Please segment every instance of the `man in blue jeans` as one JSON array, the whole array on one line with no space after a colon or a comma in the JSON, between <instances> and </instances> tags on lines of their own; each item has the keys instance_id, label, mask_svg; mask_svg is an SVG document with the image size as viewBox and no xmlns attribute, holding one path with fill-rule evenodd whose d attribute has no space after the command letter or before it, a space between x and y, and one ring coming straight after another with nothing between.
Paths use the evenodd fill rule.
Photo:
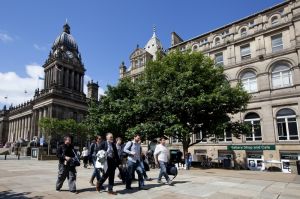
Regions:
<instances>
[{"instance_id":1,"label":"man in blue jeans","mask_svg":"<svg viewBox=\"0 0 300 199\"><path fill-rule=\"evenodd\" d=\"M97 157L96 159L96 154L97 154L100 148L100 145L102 141L102 137L98 135L97 135L95 139L96 142L92 144L90 148L91 148L90 151L90 159L92 160L94 168L94 170L91 177L90 182L91 186L95 186L95 184L93 182L95 178L96 178L98 182L99 182L101 178L100 173L100 172L96 167L95 169L95 164Z\"/></svg>"},{"instance_id":2,"label":"man in blue jeans","mask_svg":"<svg viewBox=\"0 0 300 199\"><path fill-rule=\"evenodd\" d=\"M167 173L167 165L169 161L170 157L170 153L167 147L166 146L166 139L167 138L164 137L160 138L160 144L157 145L154 152L155 163L160 167L160 172L158 178L158 183L162 183L161 178L162 180L162 176L164 176L166 180L168 185L171 185L171 181Z\"/></svg>"},{"instance_id":3,"label":"man in blue jeans","mask_svg":"<svg viewBox=\"0 0 300 199\"><path fill-rule=\"evenodd\" d=\"M126 188L127 189L132 189L131 185L132 181L132 177L135 171L137 171L138 175L139 185L139 189L143 189L144 187L143 170L142 170L140 162L141 162L141 155L142 149L140 143L141 137L139 134L135 134L134 137L135 138L131 141L127 142L124 148L124 152L128 154L127 169Z\"/></svg>"}]
</instances>

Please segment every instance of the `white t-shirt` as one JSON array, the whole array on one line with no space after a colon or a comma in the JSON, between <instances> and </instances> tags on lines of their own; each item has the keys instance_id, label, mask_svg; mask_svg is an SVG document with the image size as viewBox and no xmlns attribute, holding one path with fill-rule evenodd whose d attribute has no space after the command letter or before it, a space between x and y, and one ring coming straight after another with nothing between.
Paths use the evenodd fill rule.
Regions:
<instances>
[{"instance_id":1,"label":"white t-shirt","mask_svg":"<svg viewBox=\"0 0 300 199\"><path fill-rule=\"evenodd\" d=\"M158 161L168 162L169 156L170 155L169 152L168 148L165 146L161 144L160 144L158 145L157 145L154 152L154 156L158 155Z\"/></svg>"}]
</instances>

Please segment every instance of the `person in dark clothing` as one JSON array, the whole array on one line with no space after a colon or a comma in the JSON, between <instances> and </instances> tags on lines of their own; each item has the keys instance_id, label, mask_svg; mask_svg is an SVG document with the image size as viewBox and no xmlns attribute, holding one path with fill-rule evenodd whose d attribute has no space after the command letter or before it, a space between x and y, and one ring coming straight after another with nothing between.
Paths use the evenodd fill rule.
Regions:
<instances>
[{"instance_id":1,"label":"person in dark clothing","mask_svg":"<svg viewBox=\"0 0 300 199\"><path fill-rule=\"evenodd\" d=\"M96 159L96 155L98 152L99 151L101 142L103 141L101 136L97 135L95 139L95 143L92 143L91 147L90 148L90 153L89 155L94 167L94 171L93 171L89 184L90 182L91 186L95 186L94 182L93 182L96 177L97 181L100 181L101 177L99 169L98 170L95 166L95 164L97 157Z\"/></svg>"},{"instance_id":2,"label":"person in dark clothing","mask_svg":"<svg viewBox=\"0 0 300 199\"><path fill-rule=\"evenodd\" d=\"M122 167L124 166L123 161L124 157L123 156L123 152L124 144L122 143L122 139L121 137L117 137L116 140L116 146L118 153L118 154L120 161L120 165L118 167L119 172L118 176L122 181L125 185L126 172L123 171L127 168Z\"/></svg>"},{"instance_id":3,"label":"person in dark clothing","mask_svg":"<svg viewBox=\"0 0 300 199\"><path fill-rule=\"evenodd\" d=\"M103 150L107 152L107 164L108 168L107 170L102 177L98 183L97 181L97 190L100 191L101 187L105 181L109 178L108 193L109 194L116 195L117 193L113 191L114 182L115 172L116 168L119 166L120 162L118 151L114 142L113 136L111 133L107 133L106 137L106 141L102 142L100 145L100 150Z\"/></svg>"},{"instance_id":4,"label":"person in dark clothing","mask_svg":"<svg viewBox=\"0 0 300 199\"><path fill-rule=\"evenodd\" d=\"M72 144L72 140L70 136L65 136L64 139L64 144L63 144L58 148L57 152L57 156L59 160L58 169L58 176L56 184L56 191L60 191L66 178L68 178L69 191L75 193L77 193L76 188L76 170L74 165L70 164L75 155L74 149Z\"/></svg>"},{"instance_id":5,"label":"person in dark clothing","mask_svg":"<svg viewBox=\"0 0 300 199\"><path fill-rule=\"evenodd\" d=\"M176 156L176 161L178 165L178 168L180 168L180 164L182 161L182 157L183 153L179 150L178 149Z\"/></svg>"}]
</instances>

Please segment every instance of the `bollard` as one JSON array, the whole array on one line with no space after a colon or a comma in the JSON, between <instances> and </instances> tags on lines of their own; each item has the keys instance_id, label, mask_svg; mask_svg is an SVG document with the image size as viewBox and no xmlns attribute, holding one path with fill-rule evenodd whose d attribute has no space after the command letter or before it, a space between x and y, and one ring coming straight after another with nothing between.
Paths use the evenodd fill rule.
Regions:
<instances>
[{"instance_id":1,"label":"bollard","mask_svg":"<svg viewBox=\"0 0 300 199\"><path fill-rule=\"evenodd\" d=\"M18 160L20 160L20 154L18 154Z\"/></svg>"},{"instance_id":2,"label":"bollard","mask_svg":"<svg viewBox=\"0 0 300 199\"><path fill-rule=\"evenodd\" d=\"M7 154L5 154L5 160L7 160Z\"/></svg>"}]
</instances>

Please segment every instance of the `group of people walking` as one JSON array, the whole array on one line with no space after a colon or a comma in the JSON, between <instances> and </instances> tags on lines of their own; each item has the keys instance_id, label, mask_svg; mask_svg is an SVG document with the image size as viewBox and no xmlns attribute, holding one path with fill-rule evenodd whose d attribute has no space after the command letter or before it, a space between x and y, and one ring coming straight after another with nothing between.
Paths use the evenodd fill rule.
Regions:
<instances>
[{"instance_id":1,"label":"group of people walking","mask_svg":"<svg viewBox=\"0 0 300 199\"><path fill-rule=\"evenodd\" d=\"M90 147L90 150L83 150L84 158L84 168L87 164L87 152L89 160L92 162L94 169L91 178L89 182L91 186L96 186L96 190L99 192L104 190L104 183L108 178L108 194L114 195L118 194L114 191L113 192L115 173L117 168L119 171L119 177L125 185L128 190L132 189L132 182L136 172L137 173L138 179L138 189L145 189L145 180L151 180L147 175L146 170L146 166L150 166L144 164L143 157L144 157L141 145L141 134L135 134L132 140L123 145L122 139L118 137L115 141L112 133L107 133L105 141L101 136L96 136L95 141ZM59 160L58 170L58 176L56 186L56 190L59 192L66 178L68 178L69 191L77 194L76 187L76 160L77 156L72 145L72 138L69 136L64 136L64 143L57 149L57 156ZM157 183L162 183L162 177L165 177L167 184L171 185L171 181L167 173L167 165L170 158L170 154L168 149L166 146L166 138L162 137L159 144L155 147L154 156L155 164L160 167ZM94 184L95 179L98 181Z\"/></svg>"}]
</instances>

